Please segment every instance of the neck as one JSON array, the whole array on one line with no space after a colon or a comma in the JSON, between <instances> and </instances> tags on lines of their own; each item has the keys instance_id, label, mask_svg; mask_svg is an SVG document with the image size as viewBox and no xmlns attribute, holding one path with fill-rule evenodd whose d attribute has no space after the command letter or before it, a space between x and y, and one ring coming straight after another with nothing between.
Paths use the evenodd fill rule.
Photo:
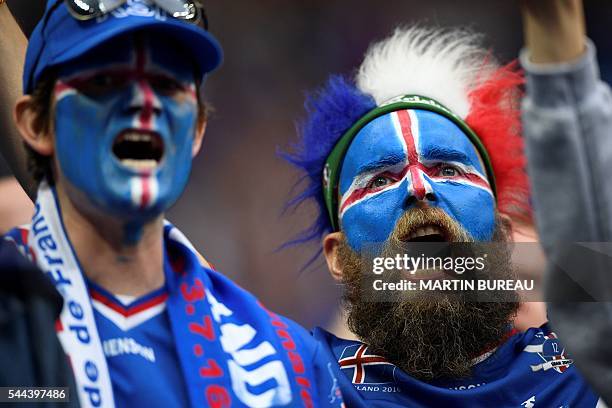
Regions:
<instances>
[{"instance_id":1,"label":"neck","mask_svg":"<svg viewBox=\"0 0 612 408\"><path fill-rule=\"evenodd\" d=\"M141 229L136 234L127 222L94 210L85 212L77 208L62 186L58 183L57 192L66 231L85 274L90 280L114 294L134 296L141 296L164 285L163 256L163 214L137 228Z\"/></svg>"}]
</instances>

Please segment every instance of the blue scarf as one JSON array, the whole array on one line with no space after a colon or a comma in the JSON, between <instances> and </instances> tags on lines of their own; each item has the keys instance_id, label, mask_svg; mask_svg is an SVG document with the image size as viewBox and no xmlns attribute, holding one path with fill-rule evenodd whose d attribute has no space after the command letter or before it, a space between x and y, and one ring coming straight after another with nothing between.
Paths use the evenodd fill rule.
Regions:
<instances>
[{"instance_id":1,"label":"blue scarf","mask_svg":"<svg viewBox=\"0 0 612 408\"><path fill-rule=\"evenodd\" d=\"M312 364L315 344L305 331L294 323L267 310L251 295L220 274L208 269L190 243L178 229L166 222L164 228L164 237L171 263L178 267L165 269L165 279L169 294L167 308L178 355L192 406L257 406L261 407L294 404L313 406L317 381ZM83 272L64 227L57 197L53 188L42 182L39 190L35 213L30 226L17 229L9 236L53 281L64 298L64 307L57 325L58 336L70 360L76 380L81 407L114 407L112 386ZM342 403L334 381L329 402Z\"/></svg>"}]
</instances>

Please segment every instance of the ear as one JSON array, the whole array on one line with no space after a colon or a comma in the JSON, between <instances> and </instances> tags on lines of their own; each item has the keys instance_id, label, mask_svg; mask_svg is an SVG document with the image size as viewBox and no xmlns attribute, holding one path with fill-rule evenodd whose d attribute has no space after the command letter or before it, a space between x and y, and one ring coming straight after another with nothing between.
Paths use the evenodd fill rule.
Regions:
<instances>
[{"instance_id":1,"label":"ear","mask_svg":"<svg viewBox=\"0 0 612 408\"><path fill-rule=\"evenodd\" d=\"M328 268L333 279L338 282L343 282L343 268L339 258L339 248L341 243L344 238L343 234L340 232L334 232L325 236L323 240L323 251L327 264Z\"/></svg>"},{"instance_id":2,"label":"ear","mask_svg":"<svg viewBox=\"0 0 612 408\"><path fill-rule=\"evenodd\" d=\"M14 121L19 132L26 143L36 152L44 156L49 156L53 154L54 150L54 142L50 132L44 129L46 128L39 123L33 105L33 101L31 95L24 95L19 98L15 106L14 112Z\"/></svg>"},{"instance_id":3,"label":"ear","mask_svg":"<svg viewBox=\"0 0 612 408\"><path fill-rule=\"evenodd\" d=\"M499 218L502 230L504 231L505 236L512 240L513 228L513 224L512 220L508 215L504 214L499 214Z\"/></svg>"},{"instance_id":4,"label":"ear","mask_svg":"<svg viewBox=\"0 0 612 408\"><path fill-rule=\"evenodd\" d=\"M195 157L199 152L201 148L204 135L206 130L207 124L207 119L204 117L198 117L196 127L196 131L192 147L192 157Z\"/></svg>"}]
</instances>

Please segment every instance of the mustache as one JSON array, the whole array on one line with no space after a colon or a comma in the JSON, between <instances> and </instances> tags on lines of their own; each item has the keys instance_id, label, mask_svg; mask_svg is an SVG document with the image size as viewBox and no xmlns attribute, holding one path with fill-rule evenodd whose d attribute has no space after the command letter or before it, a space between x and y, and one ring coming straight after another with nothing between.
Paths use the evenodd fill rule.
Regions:
<instances>
[{"instance_id":1,"label":"mustache","mask_svg":"<svg viewBox=\"0 0 612 408\"><path fill-rule=\"evenodd\" d=\"M432 207L418 207L404 213L397 222L392 232L386 241L379 247L373 247L370 252L362 251L361 258L371 264L374 258L379 257L385 259L400 256L407 256L412 259L426 258L439 261L437 266L425 266L425 261L419 269L426 269L433 268L446 275L450 278L457 277L452 269L443 268L441 263L444 259L469 257L474 258L477 244L470 234L465 230L461 224L452 218L443 209ZM387 276L393 276L396 281L401 278L402 272L397 270L389 270ZM435 265L434 261L431 265Z\"/></svg>"},{"instance_id":2,"label":"mustache","mask_svg":"<svg viewBox=\"0 0 612 408\"><path fill-rule=\"evenodd\" d=\"M441 239L438 242L474 242L474 240L468 232L455 220L451 217L442 209L435 207L417 207L405 212L397 222L387 242L391 245L409 242L422 242L419 238L429 235L439 235ZM422 234L417 234L420 230ZM415 237L415 234L420 235Z\"/></svg>"}]
</instances>

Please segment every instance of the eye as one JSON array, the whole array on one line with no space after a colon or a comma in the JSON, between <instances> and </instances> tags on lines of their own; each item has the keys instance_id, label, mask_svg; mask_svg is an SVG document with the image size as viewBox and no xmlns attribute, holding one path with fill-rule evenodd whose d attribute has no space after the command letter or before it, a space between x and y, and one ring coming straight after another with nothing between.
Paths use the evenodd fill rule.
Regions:
<instances>
[{"instance_id":1,"label":"eye","mask_svg":"<svg viewBox=\"0 0 612 408\"><path fill-rule=\"evenodd\" d=\"M454 177L458 176L462 174L460 169L455 166L446 164L445 165L441 165L438 172L438 176L445 177Z\"/></svg>"},{"instance_id":2,"label":"eye","mask_svg":"<svg viewBox=\"0 0 612 408\"><path fill-rule=\"evenodd\" d=\"M100 96L118 89L126 85L127 79L122 76L109 73L105 73L101 72L90 77L85 80L79 82L76 86L82 93L92 96Z\"/></svg>"},{"instance_id":3,"label":"eye","mask_svg":"<svg viewBox=\"0 0 612 408\"><path fill-rule=\"evenodd\" d=\"M103 87L107 87L112 85L115 81L113 77L111 75L107 74L98 74L90 78L90 83L92 86Z\"/></svg>"},{"instance_id":4,"label":"eye","mask_svg":"<svg viewBox=\"0 0 612 408\"><path fill-rule=\"evenodd\" d=\"M157 92L161 94L169 96L173 96L177 94L186 90L182 84L175 80L169 77L160 75L156 75L149 78L149 82L152 88Z\"/></svg>"},{"instance_id":5,"label":"eye","mask_svg":"<svg viewBox=\"0 0 612 408\"><path fill-rule=\"evenodd\" d=\"M385 186L391 184L394 180L387 176L381 175L377 175L379 176L374 177L368 184L367 188L372 189L377 189Z\"/></svg>"}]
</instances>

